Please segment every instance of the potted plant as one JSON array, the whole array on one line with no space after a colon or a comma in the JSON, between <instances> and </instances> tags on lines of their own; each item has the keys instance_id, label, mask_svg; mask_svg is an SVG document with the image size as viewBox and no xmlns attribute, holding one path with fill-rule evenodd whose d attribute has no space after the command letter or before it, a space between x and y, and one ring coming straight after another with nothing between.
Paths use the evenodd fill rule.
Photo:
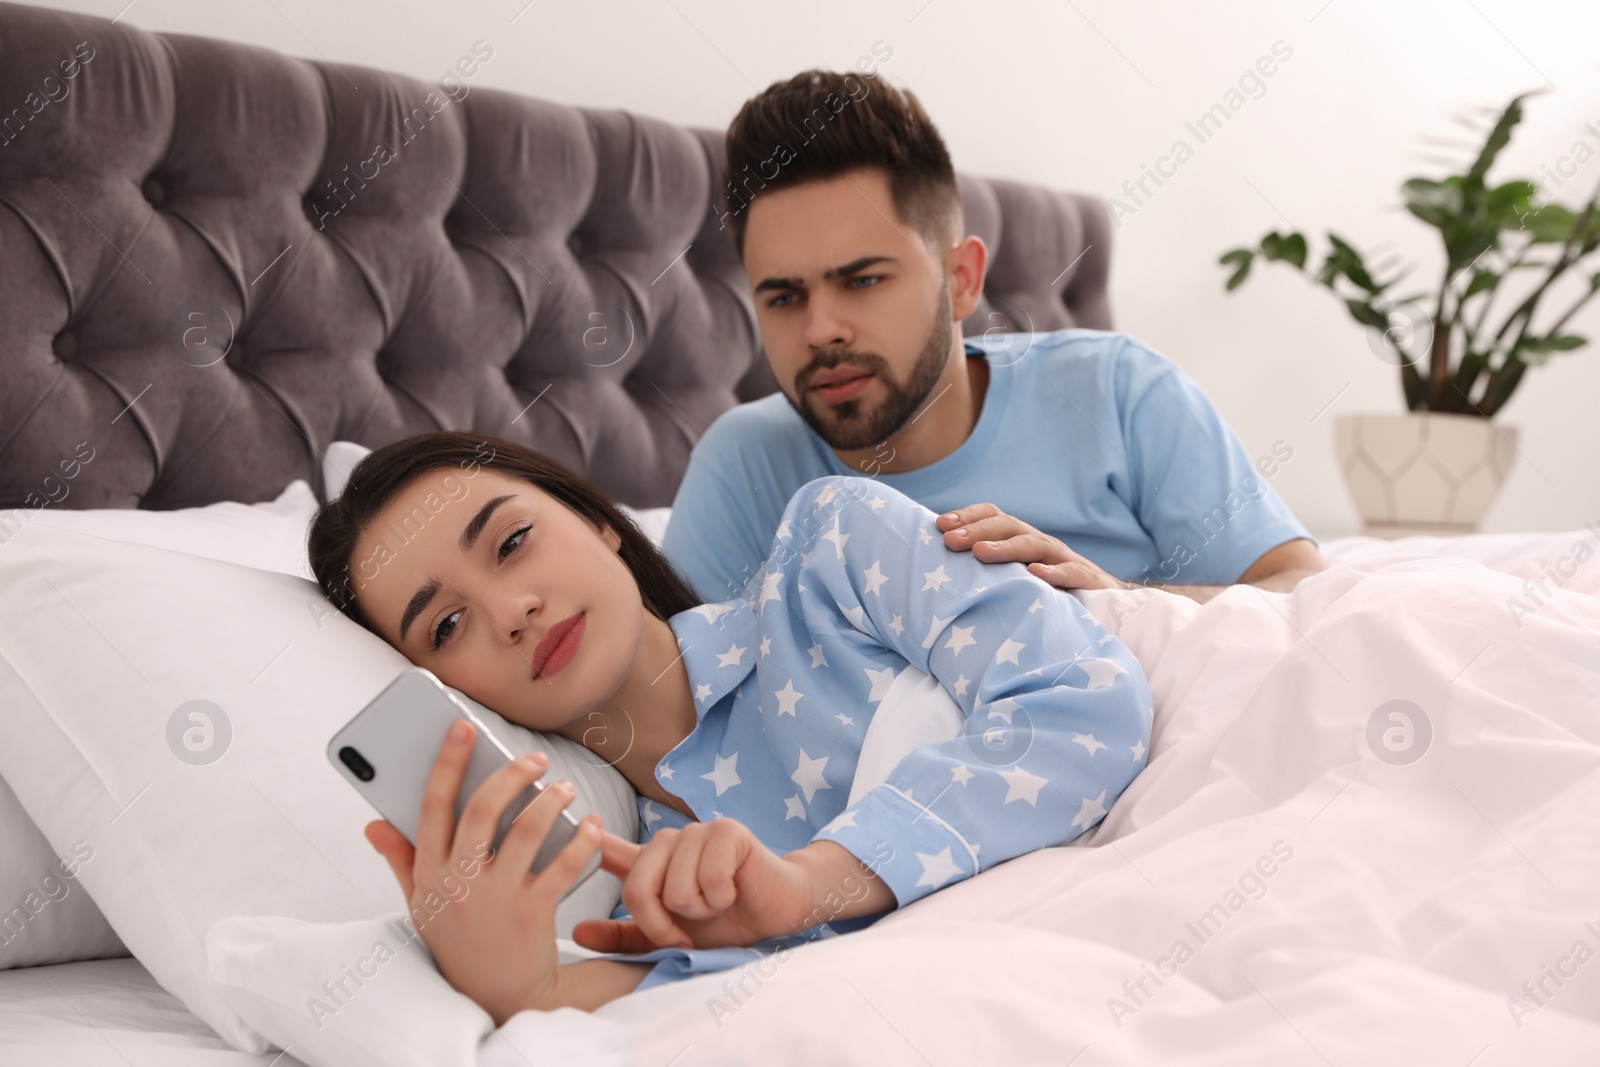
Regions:
<instances>
[{"instance_id":1,"label":"potted plant","mask_svg":"<svg viewBox=\"0 0 1600 1067\"><path fill-rule=\"evenodd\" d=\"M1582 260L1600 246L1600 187L1578 211L1553 203L1535 204L1536 185L1520 179L1489 186L1486 175L1522 117L1525 93L1514 98L1495 123L1469 169L1440 179L1413 177L1400 186L1407 211L1438 230L1446 251L1439 288L1391 298L1390 291L1408 271L1378 281L1383 263L1370 270L1359 251L1331 231L1321 265L1307 272L1308 241L1300 232L1269 232L1255 248L1239 247L1223 254L1218 262L1234 269L1225 286L1231 292L1245 281L1256 256L1292 265L1334 292L1354 319L1377 334L1369 340L1380 359L1398 366L1407 413L1340 416L1336 424L1337 449L1344 475L1370 534L1392 537L1414 532L1461 533L1473 531L1501 485L1515 455L1518 429L1493 423L1529 367L1585 345L1587 338L1564 330L1570 318L1600 290L1600 274ZM1532 321L1554 282L1570 272L1587 286L1575 301L1542 327ZM1520 270L1544 273L1494 326L1489 313L1503 287Z\"/></svg>"}]
</instances>

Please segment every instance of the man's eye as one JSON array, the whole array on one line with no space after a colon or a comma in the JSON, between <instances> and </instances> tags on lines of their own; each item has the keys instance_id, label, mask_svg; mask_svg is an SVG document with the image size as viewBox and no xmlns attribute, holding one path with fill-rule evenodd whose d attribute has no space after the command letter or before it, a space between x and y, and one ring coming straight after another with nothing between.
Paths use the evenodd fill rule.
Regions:
<instances>
[{"instance_id":1,"label":"man's eye","mask_svg":"<svg viewBox=\"0 0 1600 1067\"><path fill-rule=\"evenodd\" d=\"M849 284L852 288L861 289L868 288L882 280L882 276L855 276L849 279Z\"/></svg>"},{"instance_id":2,"label":"man's eye","mask_svg":"<svg viewBox=\"0 0 1600 1067\"><path fill-rule=\"evenodd\" d=\"M520 544L520 540L531 528L531 524L522 527L515 531L502 542L497 553L498 559L503 561L508 556L508 545L512 551L517 547L513 542Z\"/></svg>"},{"instance_id":3,"label":"man's eye","mask_svg":"<svg viewBox=\"0 0 1600 1067\"><path fill-rule=\"evenodd\" d=\"M768 301L769 308L780 308L789 306L798 298L797 294L789 293L785 293L777 296Z\"/></svg>"},{"instance_id":4,"label":"man's eye","mask_svg":"<svg viewBox=\"0 0 1600 1067\"><path fill-rule=\"evenodd\" d=\"M430 645L430 650L437 651L443 642L455 630L455 625L449 621L460 614L459 610L444 617L435 628L431 636ZM450 625L446 631L446 624Z\"/></svg>"}]
</instances>

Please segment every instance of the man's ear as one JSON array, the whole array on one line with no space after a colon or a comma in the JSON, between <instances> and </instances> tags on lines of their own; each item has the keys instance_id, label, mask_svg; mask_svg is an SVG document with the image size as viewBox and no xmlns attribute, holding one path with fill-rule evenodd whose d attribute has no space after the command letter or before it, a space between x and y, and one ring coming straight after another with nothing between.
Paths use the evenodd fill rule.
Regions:
<instances>
[{"instance_id":1,"label":"man's ear","mask_svg":"<svg viewBox=\"0 0 1600 1067\"><path fill-rule=\"evenodd\" d=\"M968 235L946 253L944 267L949 286L953 320L958 323L962 322L974 312L982 298L988 258L987 247L977 235Z\"/></svg>"}]
</instances>

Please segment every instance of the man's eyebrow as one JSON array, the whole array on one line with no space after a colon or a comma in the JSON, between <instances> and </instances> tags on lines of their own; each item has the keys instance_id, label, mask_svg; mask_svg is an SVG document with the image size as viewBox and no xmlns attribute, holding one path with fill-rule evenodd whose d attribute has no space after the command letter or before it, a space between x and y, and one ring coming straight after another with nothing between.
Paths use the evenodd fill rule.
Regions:
<instances>
[{"instance_id":1,"label":"man's eyebrow","mask_svg":"<svg viewBox=\"0 0 1600 1067\"><path fill-rule=\"evenodd\" d=\"M470 551L495 510L500 504L515 498L515 494L504 494L488 500L467 524L458 541L464 551ZM417 590L408 602L399 627L400 640L403 644L410 625L432 600L441 587L437 579L431 579Z\"/></svg>"},{"instance_id":2,"label":"man's eyebrow","mask_svg":"<svg viewBox=\"0 0 1600 1067\"><path fill-rule=\"evenodd\" d=\"M894 257L878 255L862 257L845 264L832 268L824 272L823 277L826 280L854 275L872 266L882 263L898 262Z\"/></svg>"},{"instance_id":3,"label":"man's eyebrow","mask_svg":"<svg viewBox=\"0 0 1600 1067\"><path fill-rule=\"evenodd\" d=\"M824 281L854 275L872 266L882 263L898 263L895 257L878 255L861 257L848 263L828 269L822 275ZM763 280L754 287L756 293L772 290L805 289L803 279L796 277L770 277Z\"/></svg>"}]
</instances>

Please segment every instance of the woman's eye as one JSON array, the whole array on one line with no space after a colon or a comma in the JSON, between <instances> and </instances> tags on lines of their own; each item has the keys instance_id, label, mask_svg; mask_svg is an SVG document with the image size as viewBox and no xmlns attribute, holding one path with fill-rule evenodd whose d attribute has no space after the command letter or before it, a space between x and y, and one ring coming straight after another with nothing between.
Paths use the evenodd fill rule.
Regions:
<instances>
[{"instance_id":1,"label":"woman's eye","mask_svg":"<svg viewBox=\"0 0 1600 1067\"><path fill-rule=\"evenodd\" d=\"M435 628L431 636L430 649L436 651L440 648L442 641L448 638L455 628L455 624L449 621L460 614L459 610L444 617ZM448 623L448 631L446 628Z\"/></svg>"},{"instance_id":2,"label":"woman's eye","mask_svg":"<svg viewBox=\"0 0 1600 1067\"><path fill-rule=\"evenodd\" d=\"M498 558L503 561L509 554L508 550L515 550L521 539L531 528L531 524L522 527L515 531L502 542L498 551Z\"/></svg>"}]
</instances>

